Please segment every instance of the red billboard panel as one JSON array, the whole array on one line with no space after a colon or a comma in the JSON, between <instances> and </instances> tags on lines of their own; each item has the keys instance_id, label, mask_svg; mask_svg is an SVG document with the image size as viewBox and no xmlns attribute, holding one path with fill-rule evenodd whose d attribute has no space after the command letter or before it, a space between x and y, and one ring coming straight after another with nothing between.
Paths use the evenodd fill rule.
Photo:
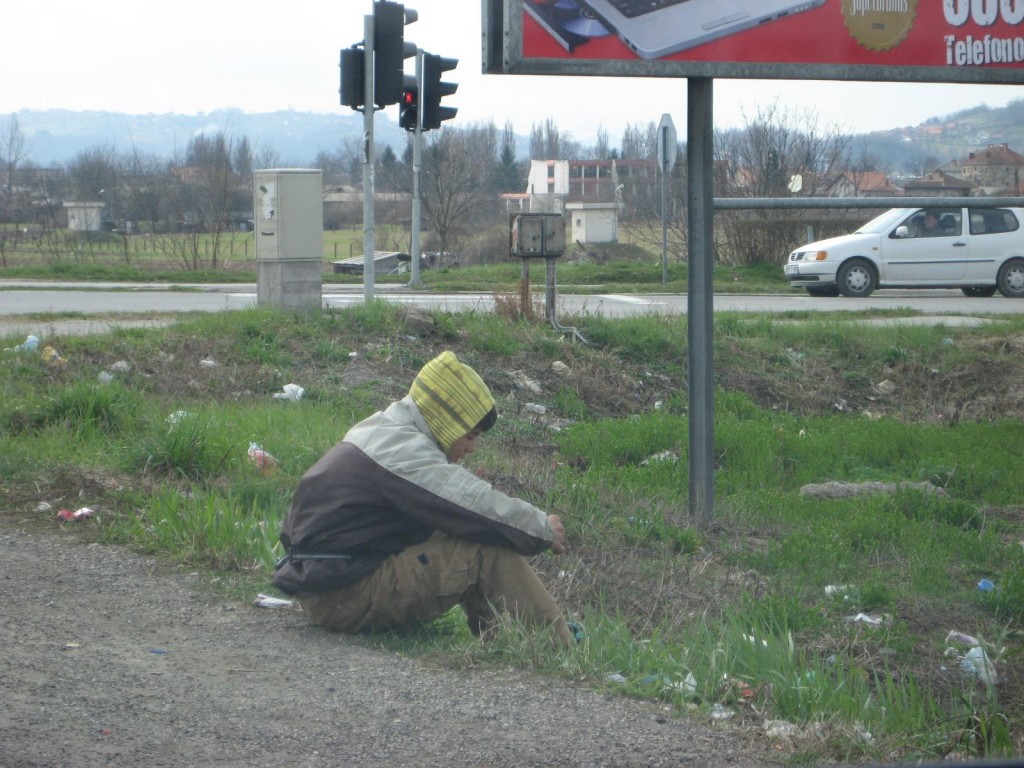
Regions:
<instances>
[{"instance_id":1,"label":"red billboard panel","mask_svg":"<svg viewBox=\"0 0 1024 768\"><path fill-rule=\"evenodd\" d=\"M1024 83L1024 0L484 0L485 71L530 74L579 74L871 80Z\"/></svg>"}]
</instances>

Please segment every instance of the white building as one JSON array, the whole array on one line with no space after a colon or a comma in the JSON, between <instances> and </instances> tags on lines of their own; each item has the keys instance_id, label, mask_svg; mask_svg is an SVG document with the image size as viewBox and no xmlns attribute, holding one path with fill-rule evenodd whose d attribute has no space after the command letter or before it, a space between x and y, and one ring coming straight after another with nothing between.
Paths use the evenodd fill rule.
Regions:
<instances>
[{"instance_id":1,"label":"white building","mask_svg":"<svg viewBox=\"0 0 1024 768\"><path fill-rule=\"evenodd\" d=\"M103 202L65 202L63 205L66 210L68 222L69 231L96 232L101 231L102 214L104 207Z\"/></svg>"}]
</instances>

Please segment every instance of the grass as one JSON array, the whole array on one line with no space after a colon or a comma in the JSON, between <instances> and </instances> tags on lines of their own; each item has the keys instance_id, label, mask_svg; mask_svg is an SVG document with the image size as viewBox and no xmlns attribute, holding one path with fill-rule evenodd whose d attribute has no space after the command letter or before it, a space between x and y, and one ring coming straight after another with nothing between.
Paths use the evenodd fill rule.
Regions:
<instances>
[{"instance_id":1,"label":"grass","mask_svg":"<svg viewBox=\"0 0 1024 768\"><path fill-rule=\"evenodd\" d=\"M28 525L57 526L236 576L251 590L264 591L278 549L277 531L299 477L359 419L405 393L417 368L443 348L453 348L491 383L503 417L467 463L502 489L563 515L572 552L566 557L538 556L534 566L586 637L572 653L551 653L546 643L509 623L485 646L471 638L458 610L415 630L374 635L369 641L450 664L501 662L579 680L618 694L656 699L700 717L729 717L786 730L785 753L792 762L917 760L1024 755L1024 554L1018 471L1024 450L1020 349L1024 320L1016 316L982 328L866 327L854 317L716 315L715 520L700 527L688 515L685 317L571 318L591 344L579 346L543 324L479 314L432 314L429 328L383 301L346 309L301 316L258 310L205 315L159 329L120 330L103 336L47 338L65 362L46 361L39 353L0 352L0 513ZM960 670L968 648L946 639L952 629L979 638L1000 679L997 685ZM808 487L828 483L888 483L891 491L832 498L807 494ZM87 521L62 524L36 508L44 500L55 509L88 505L98 513ZM273 399L293 381L306 389L299 403ZM524 408L527 401L546 406L545 415ZM254 462L253 445L273 458ZM978 591L980 579L992 580L995 590Z\"/></svg>"},{"instance_id":2,"label":"grass","mask_svg":"<svg viewBox=\"0 0 1024 768\"><path fill-rule=\"evenodd\" d=\"M15 280L35 279L77 281L166 283L170 284L255 282L258 277L253 233L228 232L217 235L138 234L125 238L116 234L98 233L82 238L57 230L37 240L22 240L17 247L8 247L0 272L0 277ZM593 294L605 292L686 292L689 265L673 260L668 267L668 283L663 282L660 248L655 252L634 245L614 244L589 247L592 256L574 250L558 261L559 290L566 293ZM421 270L421 281L425 290L450 291L515 291L522 278L522 262L502 256L498 263L480 266L457 266ZM779 265L754 264L734 267L716 266L713 272L714 288L721 293L791 292ZM328 284L362 284L362 276L334 274L330 262L363 254L362 230L324 230L324 282ZM407 250L408 231L392 225L377 226L377 248ZM529 271L531 285L545 285L545 261L534 260ZM409 273L374 276L382 284L403 284L409 282ZM198 264L186 269L179 254L191 249L199 253ZM215 269L209 255L216 250L219 254Z\"/></svg>"}]
</instances>

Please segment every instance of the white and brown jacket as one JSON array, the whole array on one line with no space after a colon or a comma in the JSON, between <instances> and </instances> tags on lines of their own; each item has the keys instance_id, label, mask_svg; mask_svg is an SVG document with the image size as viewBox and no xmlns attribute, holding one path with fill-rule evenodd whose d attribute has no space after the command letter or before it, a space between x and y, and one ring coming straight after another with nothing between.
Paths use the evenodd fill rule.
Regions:
<instances>
[{"instance_id":1,"label":"white and brown jacket","mask_svg":"<svg viewBox=\"0 0 1024 768\"><path fill-rule=\"evenodd\" d=\"M282 526L281 539L287 553L275 571L272 582L285 593L322 591L350 584L368 576L386 558L427 539L436 531L484 544L512 548L524 555L535 555L549 547L554 538L545 512L528 503L505 495L460 465L449 463L414 402L408 396L354 426L341 441L329 451L302 477Z\"/></svg>"}]
</instances>

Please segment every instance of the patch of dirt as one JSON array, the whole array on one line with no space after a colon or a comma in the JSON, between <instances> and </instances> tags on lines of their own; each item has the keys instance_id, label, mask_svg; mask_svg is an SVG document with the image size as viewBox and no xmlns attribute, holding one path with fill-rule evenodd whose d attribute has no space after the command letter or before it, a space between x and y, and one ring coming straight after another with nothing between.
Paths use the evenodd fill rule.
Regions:
<instances>
[{"instance_id":1,"label":"patch of dirt","mask_svg":"<svg viewBox=\"0 0 1024 768\"><path fill-rule=\"evenodd\" d=\"M0 624L0 678L5 700L0 712L0 766L7 768L90 768L101 765L159 768L241 766L248 768L422 766L607 766L644 768L686 765L743 768L780 764L761 732L733 723L676 716L662 705L606 695L570 681L538 678L515 670L473 667L447 668L373 649L365 640L328 633L311 625L297 608L262 608L218 596L203 574L189 572L106 545L87 544L67 530L30 531L0 517L0 601L5 619Z\"/></svg>"}]
</instances>

